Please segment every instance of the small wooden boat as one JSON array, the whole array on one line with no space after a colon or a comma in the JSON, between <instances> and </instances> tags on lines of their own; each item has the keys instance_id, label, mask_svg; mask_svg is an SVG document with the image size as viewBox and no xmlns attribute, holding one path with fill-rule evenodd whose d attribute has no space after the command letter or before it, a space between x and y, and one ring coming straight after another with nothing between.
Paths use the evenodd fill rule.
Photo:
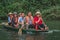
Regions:
<instances>
[{"instance_id":1,"label":"small wooden boat","mask_svg":"<svg viewBox=\"0 0 60 40\"><path fill-rule=\"evenodd\" d=\"M3 26L5 29L14 31L18 32L19 30L19 28L17 28L7 25L3 25Z\"/></svg>"},{"instance_id":2,"label":"small wooden boat","mask_svg":"<svg viewBox=\"0 0 60 40\"><path fill-rule=\"evenodd\" d=\"M22 33L32 33L43 32L48 32L48 30L43 30L45 31L33 29L22 29ZM18 32L20 28L16 28L8 25L3 25L3 27L9 30L15 31Z\"/></svg>"},{"instance_id":3,"label":"small wooden boat","mask_svg":"<svg viewBox=\"0 0 60 40\"><path fill-rule=\"evenodd\" d=\"M48 30L43 30L45 31L33 29L22 29L22 33L26 33L30 34L28 33L32 34L42 32L48 32Z\"/></svg>"}]
</instances>

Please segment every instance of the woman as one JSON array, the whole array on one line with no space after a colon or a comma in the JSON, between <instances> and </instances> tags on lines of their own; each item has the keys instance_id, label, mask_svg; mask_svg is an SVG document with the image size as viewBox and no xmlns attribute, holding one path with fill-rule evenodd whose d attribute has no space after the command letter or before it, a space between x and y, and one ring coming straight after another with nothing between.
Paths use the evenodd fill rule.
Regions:
<instances>
[{"instance_id":1,"label":"woman","mask_svg":"<svg viewBox=\"0 0 60 40\"><path fill-rule=\"evenodd\" d=\"M30 11L29 13L28 11L28 15L25 17L26 21L26 29L28 29L28 26L33 27L33 17Z\"/></svg>"},{"instance_id":2,"label":"woman","mask_svg":"<svg viewBox=\"0 0 60 40\"><path fill-rule=\"evenodd\" d=\"M42 16L40 12L36 12L36 15L34 17L34 22L35 28L37 31L39 27L41 30L47 30L48 28L46 24L44 22L42 18Z\"/></svg>"},{"instance_id":3,"label":"woman","mask_svg":"<svg viewBox=\"0 0 60 40\"><path fill-rule=\"evenodd\" d=\"M18 17L16 12L14 12L12 20L12 26L18 28Z\"/></svg>"},{"instance_id":4,"label":"woman","mask_svg":"<svg viewBox=\"0 0 60 40\"><path fill-rule=\"evenodd\" d=\"M11 25L12 25L12 21L13 15L11 12L8 14L8 24Z\"/></svg>"}]
</instances>

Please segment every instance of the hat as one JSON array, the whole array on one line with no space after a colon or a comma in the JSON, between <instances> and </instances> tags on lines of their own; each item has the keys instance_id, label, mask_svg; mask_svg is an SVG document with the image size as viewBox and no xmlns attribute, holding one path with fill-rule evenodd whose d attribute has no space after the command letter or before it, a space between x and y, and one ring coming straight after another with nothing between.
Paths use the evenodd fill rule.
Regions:
<instances>
[{"instance_id":1,"label":"hat","mask_svg":"<svg viewBox=\"0 0 60 40\"><path fill-rule=\"evenodd\" d=\"M13 14L11 13L11 12L7 14L9 15Z\"/></svg>"},{"instance_id":2,"label":"hat","mask_svg":"<svg viewBox=\"0 0 60 40\"><path fill-rule=\"evenodd\" d=\"M37 15L37 14L41 15L42 14L38 11L34 14Z\"/></svg>"},{"instance_id":3,"label":"hat","mask_svg":"<svg viewBox=\"0 0 60 40\"><path fill-rule=\"evenodd\" d=\"M21 13L18 14L21 15Z\"/></svg>"},{"instance_id":4,"label":"hat","mask_svg":"<svg viewBox=\"0 0 60 40\"><path fill-rule=\"evenodd\" d=\"M13 12L13 14L17 14L17 12Z\"/></svg>"}]
</instances>

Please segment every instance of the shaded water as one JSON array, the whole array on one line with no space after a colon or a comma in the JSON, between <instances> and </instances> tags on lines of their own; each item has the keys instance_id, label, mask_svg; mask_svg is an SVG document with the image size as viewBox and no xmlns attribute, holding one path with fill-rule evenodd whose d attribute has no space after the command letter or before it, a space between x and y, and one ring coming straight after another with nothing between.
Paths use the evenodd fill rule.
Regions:
<instances>
[{"instance_id":1,"label":"shaded water","mask_svg":"<svg viewBox=\"0 0 60 40\"><path fill-rule=\"evenodd\" d=\"M57 30L53 31L50 31L50 33L45 33L41 32L43 33L31 34L23 34L22 36L18 36L18 33L13 31L4 30L0 29L0 40L60 40L60 31L55 31Z\"/></svg>"},{"instance_id":2,"label":"shaded water","mask_svg":"<svg viewBox=\"0 0 60 40\"><path fill-rule=\"evenodd\" d=\"M47 33L41 33L37 34L39 33L32 35L34 34L23 34L22 36L18 36L18 33L13 31L3 29L2 30L0 26L0 40L60 40L60 21L46 21L46 23L49 27L50 25L49 29L52 30ZM55 29L57 30L54 30Z\"/></svg>"}]
</instances>

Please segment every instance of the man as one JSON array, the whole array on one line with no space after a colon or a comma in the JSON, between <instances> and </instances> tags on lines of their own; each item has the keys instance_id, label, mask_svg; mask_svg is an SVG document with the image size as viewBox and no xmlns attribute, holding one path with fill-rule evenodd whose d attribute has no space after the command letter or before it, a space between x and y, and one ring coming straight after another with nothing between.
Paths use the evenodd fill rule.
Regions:
<instances>
[{"instance_id":1,"label":"man","mask_svg":"<svg viewBox=\"0 0 60 40\"><path fill-rule=\"evenodd\" d=\"M25 17L26 23L26 29L31 28L29 27L33 27L33 17L31 13L32 12L28 12L27 16Z\"/></svg>"},{"instance_id":2,"label":"man","mask_svg":"<svg viewBox=\"0 0 60 40\"><path fill-rule=\"evenodd\" d=\"M22 29L24 27L24 23L25 17L24 16L24 12L22 12L21 11L20 16L18 19L18 24L22 26L21 27Z\"/></svg>"}]
</instances>

